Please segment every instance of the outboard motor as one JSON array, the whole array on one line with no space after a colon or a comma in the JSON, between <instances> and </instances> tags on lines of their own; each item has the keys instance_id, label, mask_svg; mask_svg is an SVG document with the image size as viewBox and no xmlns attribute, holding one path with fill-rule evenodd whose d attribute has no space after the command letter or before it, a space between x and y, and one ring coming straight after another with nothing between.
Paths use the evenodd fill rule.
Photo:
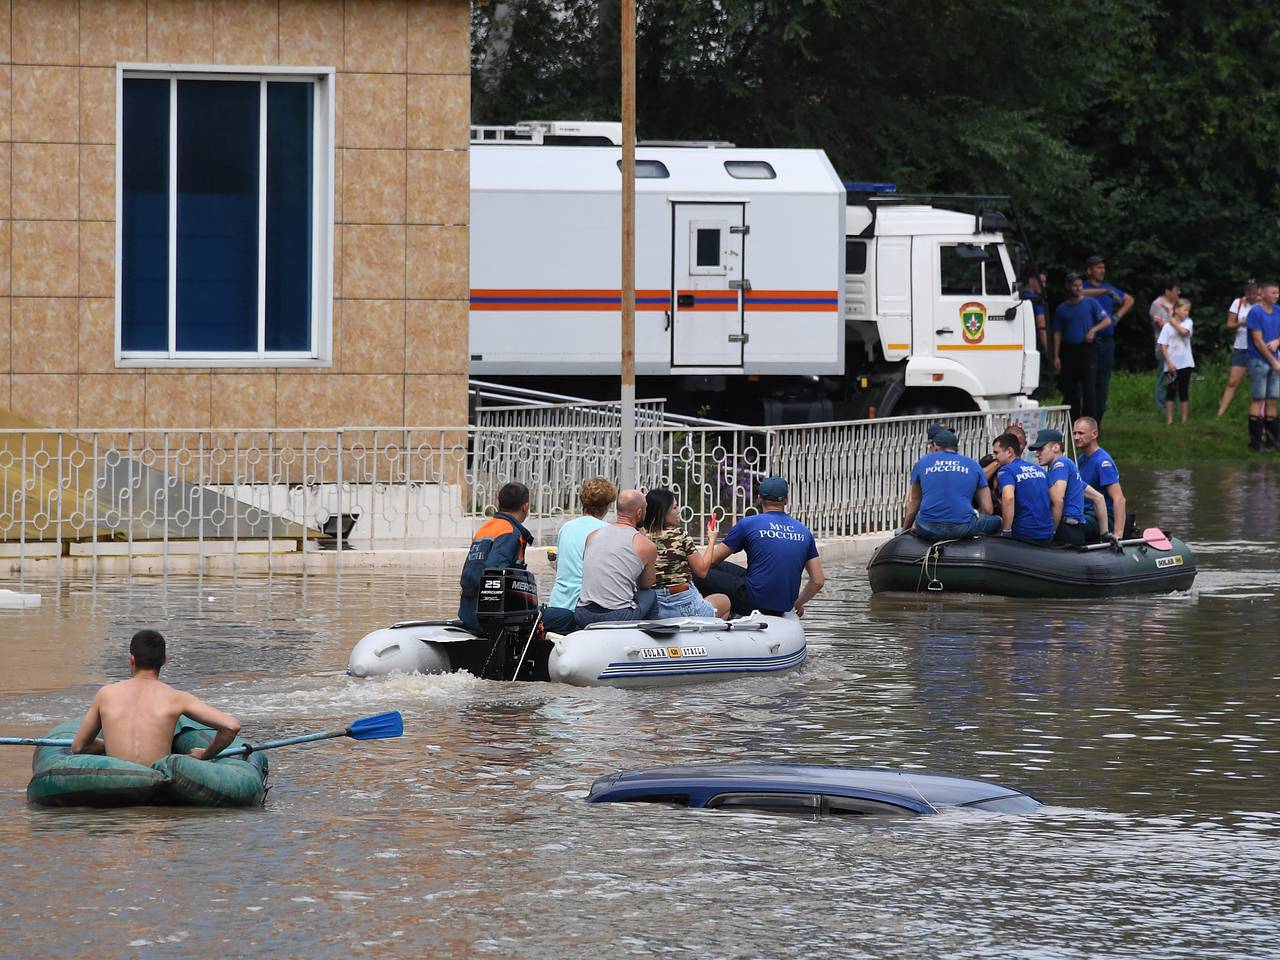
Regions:
<instances>
[{"instance_id":1,"label":"outboard motor","mask_svg":"<svg viewBox=\"0 0 1280 960\"><path fill-rule=\"evenodd\" d=\"M524 567L486 568L481 581L477 602L476 619L486 643L484 662L469 664L464 668L485 679L512 680L548 680L547 664L552 644L545 637L535 576Z\"/></svg>"}]
</instances>

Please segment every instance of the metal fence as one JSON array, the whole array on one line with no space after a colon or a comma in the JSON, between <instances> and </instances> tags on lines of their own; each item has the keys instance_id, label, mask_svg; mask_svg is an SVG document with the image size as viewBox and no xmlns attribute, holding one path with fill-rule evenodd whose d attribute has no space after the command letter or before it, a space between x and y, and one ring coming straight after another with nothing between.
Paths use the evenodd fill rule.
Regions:
<instances>
[{"instance_id":1,"label":"metal fence","mask_svg":"<svg viewBox=\"0 0 1280 960\"><path fill-rule=\"evenodd\" d=\"M616 421L592 422L598 412L575 410L524 414L541 422L523 422L508 410L469 427L360 427L330 430L71 430L0 430L0 555L167 552L181 541L186 552L214 549L210 543L265 543L268 549L313 550L343 544L359 549L464 545L503 484L514 479L528 484L533 496L529 525L544 543L552 539L562 520L578 512L577 491L586 478L618 475L621 436ZM752 510L757 482L773 472L791 482L792 512L825 538L889 529L899 522L911 466L922 452L928 417L759 428L674 423L654 416L637 427L636 475L642 489L666 486L677 491L684 521L697 536L711 520L724 528ZM1011 417L1024 423L1029 435L1040 426L1054 426L1070 436L1066 407L944 416L958 432L964 452L980 456Z\"/></svg>"}]
</instances>

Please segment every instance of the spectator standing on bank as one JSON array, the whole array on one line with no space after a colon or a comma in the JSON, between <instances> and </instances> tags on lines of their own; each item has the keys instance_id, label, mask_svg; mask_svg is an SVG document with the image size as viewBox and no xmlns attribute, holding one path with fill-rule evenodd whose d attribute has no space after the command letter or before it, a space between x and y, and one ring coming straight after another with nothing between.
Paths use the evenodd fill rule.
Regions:
<instances>
[{"instance_id":1,"label":"spectator standing on bank","mask_svg":"<svg viewBox=\"0 0 1280 960\"><path fill-rule=\"evenodd\" d=\"M1162 281L1162 294L1154 299L1149 309L1149 315L1153 326L1155 341L1159 339L1161 329L1168 320L1180 295L1180 285L1176 279L1171 276L1165 276ZM1158 341L1155 345L1156 376L1155 385L1155 401L1158 412L1164 412L1167 391L1166 366Z\"/></svg>"},{"instance_id":2,"label":"spectator standing on bank","mask_svg":"<svg viewBox=\"0 0 1280 960\"><path fill-rule=\"evenodd\" d=\"M1276 305L1280 297L1280 287L1275 280L1267 280L1260 284L1260 300L1249 312L1246 324L1249 343L1248 371L1251 384L1251 403L1249 420L1250 448L1258 452L1269 447L1280 449L1280 429L1277 422L1277 402L1280 398L1280 308Z\"/></svg>"},{"instance_id":3,"label":"spectator standing on bank","mask_svg":"<svg viewBox=\"0 0 1280 960\"><path fill-rule=\"evenodd\" d=\"M1251 278L1246 281L1243 294L1231 302L1226 319L1227 329L1235 333L1231 356L1231 363L1227 383L1220 401L1217 416L1221 417L1229 407L1239 386L1243 381L1247 373L1248 337L1246 326L1248 313L1259 300L1259 288L1256 280Z\"/></svg>"},{"instance_id":4,"label":"spectator standing on bank","mask_svg":"<svg viewBox=\"0 0 1280 960\"><path fill-rule=\"evenodd\" d=\"M1046 298L1044 294L1044 276L1036 265L1030 265L1023 272L1022 283L1019 293L1020 299L1031 302L1036 335L1036 341L1040 364L1040 376L1039 383L1034 395L1040 397L1048 393L1053 387L1053 375Z\"/></svg>"},{"instance_id":5,"label":"spectator standing on bank","mask_svg":"<svg viewBox=\"0 0 1280 960\"><path fill-rule=\"evenodd\" d=\"M1082 290L1086 297L1096 298L1110 318L1110 324L1099 332L1096 342L1096 419L1101 422L1107 409L1110 383L1115 365L1115 334L1118 324L1134 307L1134 298L1116 286L1105 282L1106 266L1104 257L1095 255L1085 259L1086 279Z\"/></svg>"},{"instance_id":6,"label":"spectator standing on bank","mask_svg":"<svg viewBox=\"0 0 1280 960\"><path fill-rule=\"evenodd\" d=\"M1157 344L1165 361L1167 387L1165 408L1167 425L1173 424L1174 400L1175 389L1179 401L1181 422L1187 423L1189 411L1189 385L1195 365L1192 349L1192 339L1193 323L1190 317L1191 302L1184 298L1178 298L1171 316L1162 328Z\"/></svg>"},{"instance_id":7,"label":"spectator standing on bank","mask_svg":"<svg viewBox=\"0 0 1280 960\"><path fill-rule=\"evenodd\" d=\"M1096 339L1099 332L1110 323L1110 318L1095 299L1083 296L1083 279L1079 274L1071 273L1066 276L1067 299L1056 307L1053 323L1053 344L1054 368L1058 373L1064 402L1070 406L1073 420L1083 416L1093 417L1096 410Z\"/></svg>"}]
</instances>

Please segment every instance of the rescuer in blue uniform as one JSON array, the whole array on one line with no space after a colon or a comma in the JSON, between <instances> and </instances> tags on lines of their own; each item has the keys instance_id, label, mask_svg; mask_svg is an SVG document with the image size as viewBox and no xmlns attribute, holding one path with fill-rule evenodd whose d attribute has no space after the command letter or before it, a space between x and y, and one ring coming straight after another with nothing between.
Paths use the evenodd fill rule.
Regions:
<instances>
[{"instance_id":1,"label":"rescuer in blue uniform","mask_svg":"<svg viewBox=\"0 0 1280 960\"><path fill-rule=\"evenodd\" d=\"M936 541L996 533L999 529L999 518L993 516L991 493L981 466L974 460L957 452L958 438L952 429L934 424L928 431L928 452L913 465L902 529L912 529L926 539Z\"/></svg>"},{"instance_id":2,"label":"rescuer in blue uniform","mask_svg":"<svg viewBox=\"0 0 1280 960\"><path fill-rule=\"evenodd\" d=\"M1049 488L1045 472L1039 465L1020 459L1020 446L1016 437L1007 433L996 438L993 444L993 452L1000 466L996 477L1001 499L1002 536L1040 545L1050 545L1053 539L1054 526Z\"/></svg>"}]
</instances>

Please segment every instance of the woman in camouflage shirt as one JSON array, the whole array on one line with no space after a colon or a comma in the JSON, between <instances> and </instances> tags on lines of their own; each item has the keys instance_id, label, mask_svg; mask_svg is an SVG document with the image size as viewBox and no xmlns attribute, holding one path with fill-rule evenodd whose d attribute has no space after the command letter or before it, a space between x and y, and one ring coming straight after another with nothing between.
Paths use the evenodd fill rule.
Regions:
<instances>
[{"instance_id":1,"label":"woman in camouflage shirt","mask_svg":"<svg viewBox=\"0 0 1280 960\"><path fill-rule=\"evenodd\" d=\"M709 524L709 543L701 552L692 539L682 528L674 494L669 490L658 488L646 495L647 509L643 525L645 531L658 548L655 589L658 597L658 614L660 618L698 616L728 618L731 600L722 593L703 598L692 580L693 576L705 577L710 568L710 557L716 543L716 528Z\"/></svg>"}]
</instances>

